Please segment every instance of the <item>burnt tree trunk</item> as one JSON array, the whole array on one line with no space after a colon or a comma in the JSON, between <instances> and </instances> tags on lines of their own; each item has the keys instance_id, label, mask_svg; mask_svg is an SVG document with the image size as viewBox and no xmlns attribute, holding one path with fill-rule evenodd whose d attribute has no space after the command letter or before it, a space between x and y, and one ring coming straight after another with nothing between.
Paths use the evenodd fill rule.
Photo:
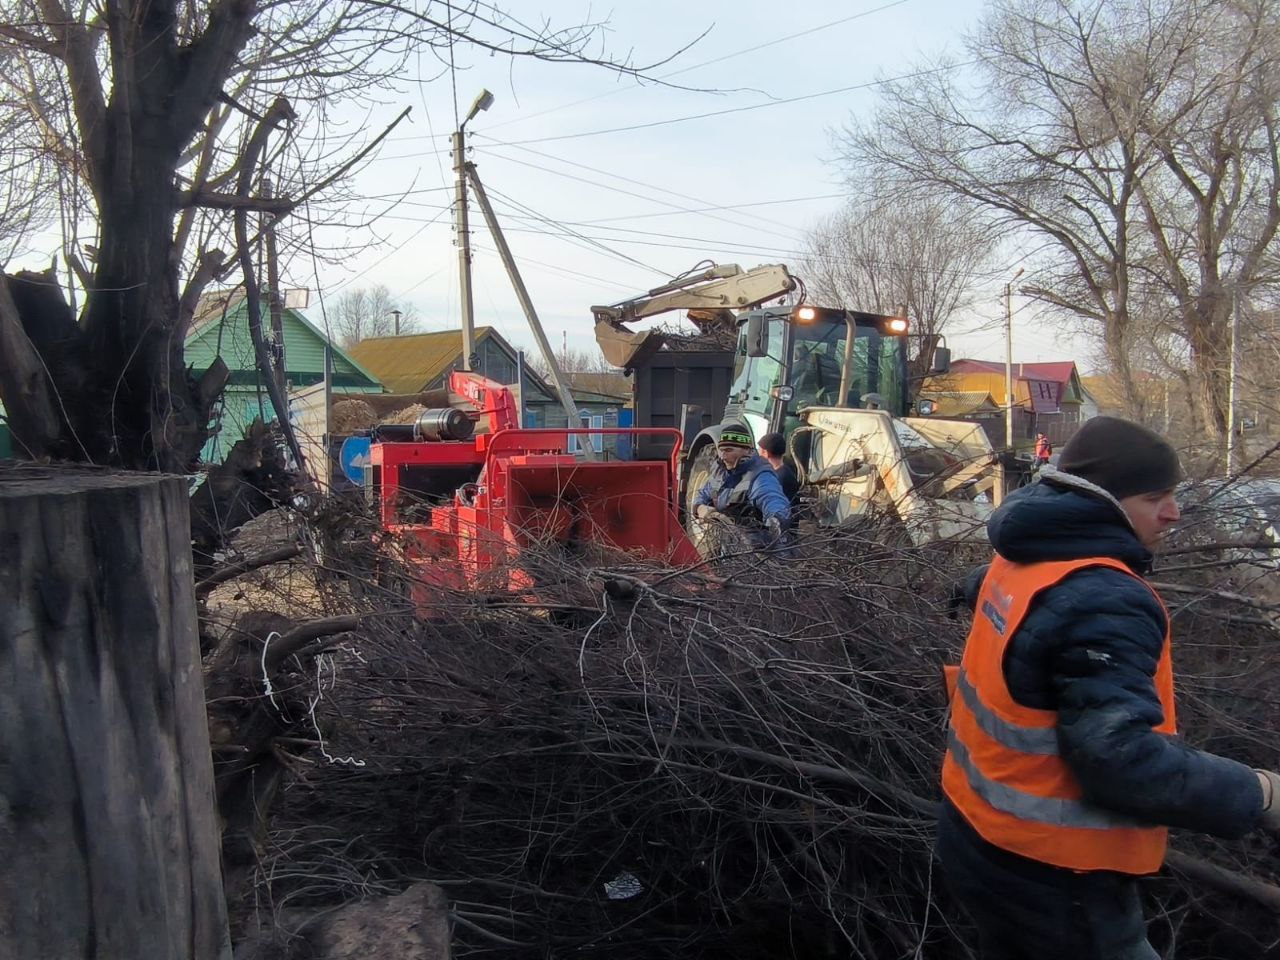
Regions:
<instances>
[{"instance_id":1,"label":"burnt tree trunk","mask_svg":"<svg viewBox=\"0 0 1280 960\"><path fill-rule=\"evenodd\" d=\"M185 485L181 478L9 463L0 465L0 591L7 608L0 620L0 938L1 957L161 958L214 960L230 957L219 861L212 769L200 667Z\"/></svg>"}]
</instances>

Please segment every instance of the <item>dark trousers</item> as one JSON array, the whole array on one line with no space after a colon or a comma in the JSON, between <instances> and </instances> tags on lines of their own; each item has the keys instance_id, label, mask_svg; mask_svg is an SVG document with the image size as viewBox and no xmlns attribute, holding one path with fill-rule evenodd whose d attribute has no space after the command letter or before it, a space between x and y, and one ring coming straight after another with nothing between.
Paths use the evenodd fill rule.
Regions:
<instances>
[{"instance_id":1,"label":"dark trousers","mask_svg":"<svg viewBox=\"0 0 1280 960\"><path fill-rule=\"evenodd\" d=\"M936 850L948 889L970 916L978 930L981 960L1160 960L1148 941L1136 882L1133 877L1107 872L1079 873L1032 861L996 848L979 836L950 804L943 801Z\"/></svg>"}]
</instances>

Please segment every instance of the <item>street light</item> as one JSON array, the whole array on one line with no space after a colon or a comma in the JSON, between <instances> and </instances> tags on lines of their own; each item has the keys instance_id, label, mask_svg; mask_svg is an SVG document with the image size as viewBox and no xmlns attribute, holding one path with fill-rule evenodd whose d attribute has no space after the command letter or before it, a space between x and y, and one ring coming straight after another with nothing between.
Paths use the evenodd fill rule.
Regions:
<instances>
[{"instance_id":1,"label":"street light","mask_svg":"<svg viewBox=\"0 0 1280 960\"><path fill-rule=\"evenodd\" d=\"M480 112L487 110L494 101L494 96L486 89L482 89L453 135L455 183L455 228L458 239L460 284L460 297L462 312L462 369L468 371L472 370L474 351L474 318L471 282L471 254L470 250L466 184L465 125Z\"/></svg>"},{"instance_id":2,"label":"street light","mask_svg":"<svg viewBox=\"0 0 1280 960\"><path fill-rule=\"evenodd\" d=\"M1012 335L1012 320L1011 297L1013 281L1017 280L1024 272L1024 268L1019 268L1007 284L1005 292L1006 318L1006 366L1005 375L1006 397L1006 447L1011 453L1013 450L1014 424L1013 364Z\"/></svg>"},{"instance_id":3,"label":"street light","mask_svg":"<svg viewBox=\"0 0 1280 960\"><path fill-rule=\"evenodd\" d=\"M460 126L461 129L480 112L487 111L494 101L494 97L492 93L486 89L482 89L473 102L465 118Z\"/></svg>"}]
</instances>

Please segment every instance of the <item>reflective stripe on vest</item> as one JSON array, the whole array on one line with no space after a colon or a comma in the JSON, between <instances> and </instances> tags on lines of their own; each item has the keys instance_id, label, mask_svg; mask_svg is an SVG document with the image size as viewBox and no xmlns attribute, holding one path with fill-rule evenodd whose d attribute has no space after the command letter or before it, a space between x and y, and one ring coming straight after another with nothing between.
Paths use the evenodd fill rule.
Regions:
<instances>
[{"instance_id":1,"label":"reflective stripe on vest","mask_svg":"<svg viewBox=\"0 0 1280 960\"><path fill-rule=\"evenodd\" d=\"M952 729L948 734L948 748L954 760L965 773L974 792L993 808L1023 820L1045 824L1092 829L1105 829L1115 827L1139 827L1144 825L1132 819L1080 801L1039 796L1018 790L984 776L972 762L966 750Z\"/></svg>"},{"instance_id":2,"label":"reflective stripe on vest","mask_svg":"<svg viewBox=\"0 0 1280 960\"><path fill-rule=\"evenodd\" d=\"M996 846L1039 861L1076 870L1109 870L1135 874L1155 872L1163 860L1168 832L1086 802L1076 778L1059 754L1056 711L1029 708L1017 703L1009 692L1003 674L1004 652L1037 595L1081 568L1106 566L1136 577L1128 567L1107 557L1067 562L1017 565L996 556L984 582L961 666L956 675L948 747L943 770L943 787L949 799L979 834ZM1174 733L1175 723L1168 626L1154 682L1165 714L1157 732Z\"/></svg>"},{"instance_id":3,"label":"reflective stripe on vest","mask_svg":"<svg viewBox=\"0 0 1280 960\"><path fill-rule=\"evenodd\" d=\"M1023 727L1005 720L990 710L982 703L962 666L957 675L957 693L962 697L978 725L988 736L1005 746L1023 753L1058 755L1057 728Z\"/></svg>"}]
</instances>

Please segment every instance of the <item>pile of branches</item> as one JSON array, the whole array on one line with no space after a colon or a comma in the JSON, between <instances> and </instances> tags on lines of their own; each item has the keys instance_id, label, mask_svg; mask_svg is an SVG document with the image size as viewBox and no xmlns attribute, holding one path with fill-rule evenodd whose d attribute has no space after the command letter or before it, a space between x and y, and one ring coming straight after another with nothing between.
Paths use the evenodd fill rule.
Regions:
<instances>
[{"instance_id":1,"label":"pile of branches","mask_svg":"<svg viewBox=\"0 0 1280 960\"><path fill-rule=\"evenodd\" d=\"M319 911L429 879L449 895L457 955L628 957L972 957L961 913L950 904L930 856L946 715L940 667L957 657L967 624L948 610L950 587L987 552L967 545L908 546L868 525L851 534L812 536L788 562L749 553L689 569L668 569L620 555L531 548L518 561L524 587L477 592L422 585L370 536L359 550L337 549L324 528L347 537L360 525L331 515L309 523L323 628L279 622L244 626L241 653L221 658L227 682L211 690L211 721L239 710L234 726L270 731L255 747L218 757L221 798L263 816L255 825L241 815L232 860L243 879L232 891L237 937L269 927L283 945ZM1270 668L1275 629L1261 622L1233 623L1231 611L1206 595L1174 597L1184 724L1197 742L1262 765L1276 716L1254 667ZM1152 934L1169 958L1260 957L1280 935L1266 846L1198 841L1177 857L1178 873L1147 885L1159 923Z\"/></svg>"},{"instance_id":2,"label":"pile of branches","mask_svg":"<svg viewBox=\"0 0 1280 960\"><path fill-rule=\"evenodd\" d=\"M688 326L677 323L663 323L655 326L654 330L661 335L667 348L674 351L701 352L734 351L737 341L737 328L732 324L705 324L692 331Z\"/></svg>"}]
</instances>

